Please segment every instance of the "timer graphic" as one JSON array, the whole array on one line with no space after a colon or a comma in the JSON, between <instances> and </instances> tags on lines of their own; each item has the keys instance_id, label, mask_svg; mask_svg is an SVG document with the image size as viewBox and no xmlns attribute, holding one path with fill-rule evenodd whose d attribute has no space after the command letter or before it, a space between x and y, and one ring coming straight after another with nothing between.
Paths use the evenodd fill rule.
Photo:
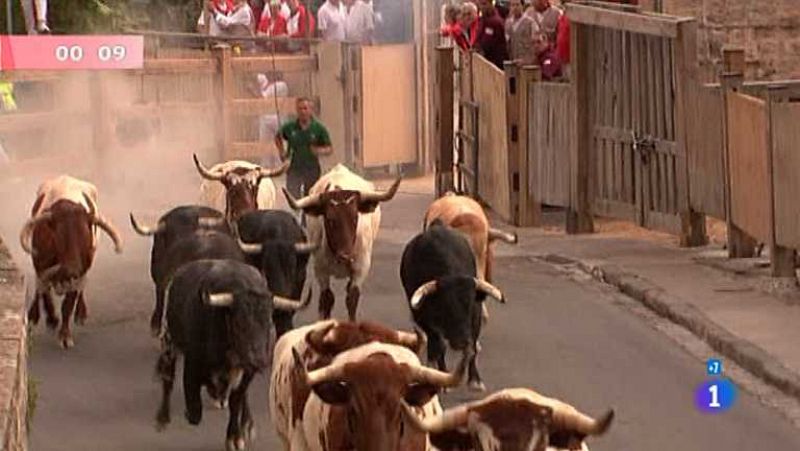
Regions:
<instances>
[{"instance_id":1,"label":"timer graphic","mask_svg":"<svg viewBox=\"0 0 800 451\"><path fill-rule=\"evenodd\" d=\"M694 397L695 405L700 412L715 414L724 412L732 408L736 400L737 394L736 386L729 379L722 377L723 369L722 361L719 359L709 359L706 363L706 373L710 378L703 382L696 388Z\"/></svg>"},{"instance_id":2,"label":"timer graphic","mask_svg":"<svg viewBox=\"0 0 800 451\"><path fill-rule=\"evenodd\" d=\"M127 35L0 35L0 68L5 71L10 70L94 70L139 69L143 67L144 40L143 36Z\"/></svg>"}]
</instances>

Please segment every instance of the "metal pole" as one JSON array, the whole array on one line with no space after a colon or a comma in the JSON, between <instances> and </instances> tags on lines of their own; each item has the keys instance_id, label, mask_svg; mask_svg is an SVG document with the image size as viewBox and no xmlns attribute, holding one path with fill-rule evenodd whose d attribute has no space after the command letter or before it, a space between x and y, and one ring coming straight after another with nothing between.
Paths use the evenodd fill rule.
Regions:
<instances>
[{"instance_id":1,"label":"metal pole","mask_svg":"<svg viewBox=\"0 0 800 451\"><path fill-rule=\"evenodd\" d=\"M13 11L12 0L6 0L6 16L7 34L11 35L13 32Z\"/></svg>"}]
</instances>

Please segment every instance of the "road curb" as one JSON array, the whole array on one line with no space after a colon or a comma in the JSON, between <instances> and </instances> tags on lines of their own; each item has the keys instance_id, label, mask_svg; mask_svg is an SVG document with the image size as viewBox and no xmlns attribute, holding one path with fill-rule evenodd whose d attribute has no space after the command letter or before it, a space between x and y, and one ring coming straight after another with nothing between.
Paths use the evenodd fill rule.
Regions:
<instances>
[{"instance_id":1,"label":"road curb","mask_svg":"<svg viewBox=\"0 0 800 451\"><path fill-rule=\"evenodd\" d=\"M715 350L771 385L800 401L800 376L784 366L780 361L749 341L739 338L714 322L695 306L669 294L666 290L648 280L614 265L606 265L573 259L562 255L548 254L536 258L552 264L563 265L568 262L599 281L615 286L623 293L639 302L657 314L687 329L704 341Z\"/></svg>"}]
</instances>

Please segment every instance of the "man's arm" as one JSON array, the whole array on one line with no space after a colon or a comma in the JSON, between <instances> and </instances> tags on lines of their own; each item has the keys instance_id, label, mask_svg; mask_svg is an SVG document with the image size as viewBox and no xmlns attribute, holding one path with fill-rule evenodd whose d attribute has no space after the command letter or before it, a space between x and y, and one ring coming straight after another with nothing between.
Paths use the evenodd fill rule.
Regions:
<instances>
[{"instance_id":1,"label":"man's arm","mask_svg":"<svg viewBox=\"0 0 800 451\"><path fill-rule=\"evenodd\" d=\"M313 143L311 148L315 155L320 156L327 156L333 154L332 144L327 129L322 125L320 135L315 143Z\"/></svg>"}]
</instances>

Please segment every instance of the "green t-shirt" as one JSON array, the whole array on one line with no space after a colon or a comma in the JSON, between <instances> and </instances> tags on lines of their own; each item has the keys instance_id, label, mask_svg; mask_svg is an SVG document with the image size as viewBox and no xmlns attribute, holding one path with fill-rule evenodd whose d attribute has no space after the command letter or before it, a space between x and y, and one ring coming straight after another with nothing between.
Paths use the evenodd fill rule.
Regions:
<instances>
[{"instance_id":1,"label":"green t-shirt","mask_svg":"<svg viewBox=\"0 0 800 451\"><path fill-rule=\"evenodd\" d=\"M327 129L320 123L316 119L312 119L309 125L305 130L301 128L299 122L295 119L285 124L280 128L279 133L283 140L287 142L288 155L291 160L290 166L290 170L298 170L319 168L319 163L318 158L312 151L312 145L317 146L327 146L331 145L331 141Z\"/></svg>"}]
</instances>

